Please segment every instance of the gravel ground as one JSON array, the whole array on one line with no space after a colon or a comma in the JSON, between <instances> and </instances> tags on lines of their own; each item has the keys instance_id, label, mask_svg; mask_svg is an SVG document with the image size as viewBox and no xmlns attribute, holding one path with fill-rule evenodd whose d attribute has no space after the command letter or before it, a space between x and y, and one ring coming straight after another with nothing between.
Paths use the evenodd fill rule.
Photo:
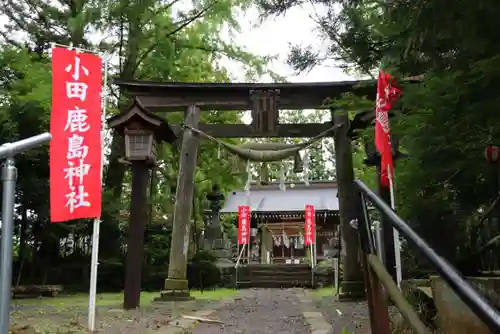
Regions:
<instances>
[{"instance_id":1,"label":"gravel ground","mask_svg":"<svg viewBox=\"0 0 500 334\"><path fill-rule=\"evenodd\" d=\"M333 334L340 334L345 327L351 334L366 334L370 333L370 326L368 306L366 301L353 302L353 301L337 301L335 296L317 298L316 302L318 307L323 314L325 318L333 327Z\"/></svg>"},{"instance_id":2,"label":"gravel ground","mask_svg":"<svg viewBox=\"0 0 500 334\"><path fill-rule=\"evenodd\" d=\"M189 314L200 309L216 307L218 301L198 300L195 301L178 303L167 302L163 303L154 303L138 310L124 311L119 306L113 307L97 307L97 332L105 334L128 334L151 333L157 330L167 327L169 322L184 314ZM42 306L25 305L16 306L11 314L12 324L11 328L18 329L27 327L36 329L42 333L88 333L87 327L87 308L83 306L75 306L55 307L48 305ZM13 333L33 333L23 330L14 330Z\"/></svg>"},{"instance_id":3,"label":"gravel ground","mask_svg":"<svg viewBox=\"0 0 500 334\"><path fill-rule=\"evenodd\" d=\"M303 334L311 332L304 319L301 311L299 307L299 301L296 295L296 290L292 289L287 290L275 289L253 289L242 291L240 297L236 298L233 304L228 305L214 313L210 318L215 318L223 322L223 325L219 325L200 323L189 333L196 334L263 334L267 333L278 334L292 333L299 334Z\"/></svg>"}]
</instances>

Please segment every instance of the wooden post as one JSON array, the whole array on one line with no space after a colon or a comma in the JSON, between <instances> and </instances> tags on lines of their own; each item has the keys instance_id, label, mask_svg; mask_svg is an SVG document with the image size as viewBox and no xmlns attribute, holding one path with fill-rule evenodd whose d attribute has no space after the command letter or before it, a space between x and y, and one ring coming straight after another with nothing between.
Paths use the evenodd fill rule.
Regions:
<instances>
[{"instance_id":1,"label":"wooden post","mask_svg":"<svg viewBox=\"0 0 500 334\"><path fill-rule=\"evenodd\" d=\"M140 306L140 299L142 271L144 240L145 225L148 219L148 199L149 169L146 161L132 161L132 190L130 208L130 214L128 232L128 237L125 280L124 298L123 309L134 309Z\"/></svg>"},{"instance_id":2,"label":"wooden post","mask_svg":"<svg viewBox=\"0 0 500 334\"><path fill-rule=\"evenodd\" d=\"M356 201L356 191L353 183L354 177L352 157L351 141L348 135L349 127L349 122L347 113L337 112L332 115L334 123L342 126L334 134L336 177L338 186L339 208L341 231L341 236L342 248L345 252L343 263L344 267L342 285L342 292L345 297L359 297L364 296L364 288L363 275L359 259L359 245L357 231L350 226L350 221L356 219L358 215Z\"/></svg>"},{"instance_id":3,"label":"wooden post","mask_svg":"<svg viewBox=\"0 0 500 334\"><path fill-rule=\"evenodd\" d=\"M187 128L183 133L176 193L176 200L174 210L172 237L169 262L168 277L165 281L164 290L161 294L160 300L183 300L190 299L186 274L187 266L187 260L190 237L190 222L192 210L192 198L194 190L194 181L199 143L199 138L197 134ZM190 127L197 128L200 120L200 111L198 107L194 105L187 108L184 123Z\"/></svg>"}]
</instances>

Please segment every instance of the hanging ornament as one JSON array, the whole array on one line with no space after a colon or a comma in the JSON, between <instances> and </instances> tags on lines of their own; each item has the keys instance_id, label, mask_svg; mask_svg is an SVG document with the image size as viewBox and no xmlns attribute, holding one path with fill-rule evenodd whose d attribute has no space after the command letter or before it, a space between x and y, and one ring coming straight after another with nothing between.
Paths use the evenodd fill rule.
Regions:
<instances>
[{"instance_id":1,"label":"hanging ornament","mask_svg":"<svg viewBox=\"0 0 500 334\"><path fill-rule=\"evenodd\" d=\"M308 186L310 185L309 180L309 165L310 161L308 151L306 150L304 151L303 164L303 173L304 183Z\"/></svg>"},{"instance_id":2,"label":"hanging ornament","mask_svg":"<svg viewBox=\"0 0 500 334\"><path fill-rule=\"evenodd\" d=\"M261 184L268 184L269 182L269 169L267 163L262 163L260 171L260 180Z\"/></svg>"},{"instance_id":3,"label":"hanging ornament","mask_svg":"<svg viewBox=\"0 0 500 334\"><path fill-rule=\"evenodd\" d=\"M231 175L240 175L241 172L240 167L240 161L239 157L235 155L231 155L230 158L230 163L232 167Z\"/></svg>"},{"instance_id":4,"label":"hanging ornament","mask_svg":"<svg viewBox=\"0 0 500 334\"><path fill-rule=\"evenodd\" d=\"M294 173L299 173L303 171L304 170L303 161L300 155L300 152L297 152L294 156L294 170L293 168Z\"/></svg>"},{"instance_id":5,"label":"hanging ornament","mask_svg":"<svg viewBox=\"0 0 500 334\"><path fill-rule=\"evenodd\" d=\"M245 187L245 191L247 191L248 196L250 192L250 190L252 180L251 169L251 165L250 160L247 160L247 169L246 167L247 175L247 181Z\"/></svg>"},{"instance_id":6,"label":"hanging ornament","mask_svg":"<svg viewBox=\"0 0 500 334\"><path fill-rule=\"evenodd\" d=\"M279 189L283 191L286 191L285 178L285 166L284 162L282 162L280 172L280 180Z\"/></svg>"}]
</instances>

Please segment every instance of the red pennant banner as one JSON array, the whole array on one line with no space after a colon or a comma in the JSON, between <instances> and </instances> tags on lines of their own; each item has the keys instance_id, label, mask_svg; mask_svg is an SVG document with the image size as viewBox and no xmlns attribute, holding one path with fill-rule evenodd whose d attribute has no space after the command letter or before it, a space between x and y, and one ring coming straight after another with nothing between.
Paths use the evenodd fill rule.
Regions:
<instances>
[{"instance_id":1,"label":"red pennant banner","mask_svg":"<svg viewBox=\"0 0 500 334\"><path fill-rule=\"evenodd\" d=\"M238 244L242 245L244 244L248 244L250 239L250 207L248 206L238 206Z\"/></svg>"},{"instance_id":2,"label":"red pennant banner","mask_svg":"<svg viewBox=\"0 0 500 334\"><path fill-rule=\"evenodd\" d=\"M63 48L52 48L52 108L50 124L50 131L52 135L50 146L50 214L52 223L84 218L95 218L101 216L101 168L102 164L101 125L101 102L102 80L101 58L93 54L79 52Z\"/></svg>"},{"instance_id":3,"label":"red pennant banner","mask_svg":"<svg viewBox=\"0 0 500 334\"><path fill-rule=\"evenodd\" d=\"M394 174L391 143L390 138L389 111L392 107L393 103L399 98L402 92L401 89L395 86L390 75L382 70L380 70L379 73L377 85L376 108L375 141L375 145L381 156L381 184L389 188L389 172L393 180Z\"/></svg>"},{"instance_id":4,"label":"red pennant banner","mask_svg":"<svg viewBox=\"0 0 500 334\"><path fill-rule=\"evenodd\" d=\"M305 208L305 220L304 231L305 229L304 236L304 243L305 245L314 244L315 242L315 209L313 205L306 205Z\"/></svg>"}]
</instances>

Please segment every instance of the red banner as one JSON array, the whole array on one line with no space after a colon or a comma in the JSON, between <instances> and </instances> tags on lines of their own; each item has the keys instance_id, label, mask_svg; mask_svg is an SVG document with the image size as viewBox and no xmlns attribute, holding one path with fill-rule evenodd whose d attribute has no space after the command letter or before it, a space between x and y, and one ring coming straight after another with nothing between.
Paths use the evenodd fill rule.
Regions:
<instances>
[{"instance_id":1,"label":"red banner","mask_svg":"<svg viewBox=\"0 0 500 334\"><path fill-rule=\"evenodd\" d=\"M101 216L101 100L102 80L101 57L87 53L82 53L64 48L52 48L52 109L50 127L52 138L50 145L50 214L52 222L60 222L82 218L95 218Z\"/></svg>"},{"instance_id":2,"label":"red banner","mask_svg":"<svg viewBox=\"0 0 500 334\"><path fill-rule=\"evenodd\" d=\"M305 208L305 223L304 227L305 231L304 236L304 243L305 245L314 244L315 242L315 210L313 205L306 205Z\"/></svg>"},{"instance_id":3,"label":"red banner","mask_svg":"<svg viewBox=\"0 0 500 334\"><path fill-rule=\"evenodd\" d=\"M379 72L377 87L376 106L375 145L381 156L381 184L389 188L389 178L388 174L390 171L393 180L394 174L391 143L390 138L389 111L392 107L393 103L398 99L401 94L401 89L393 85L393 80L390 75L381 69Z\"/></svg>"},{"instance_id":4,"label":"red banner","mask_svg":"<svg viewBox=\"0 0 500 334\"><path fill-rule=\"evenodd\" d=\"M248 244L250 239L250 207L248 206L238 206L238 244L242 245L243 244Z\"/></svg>"}]
</instances>

